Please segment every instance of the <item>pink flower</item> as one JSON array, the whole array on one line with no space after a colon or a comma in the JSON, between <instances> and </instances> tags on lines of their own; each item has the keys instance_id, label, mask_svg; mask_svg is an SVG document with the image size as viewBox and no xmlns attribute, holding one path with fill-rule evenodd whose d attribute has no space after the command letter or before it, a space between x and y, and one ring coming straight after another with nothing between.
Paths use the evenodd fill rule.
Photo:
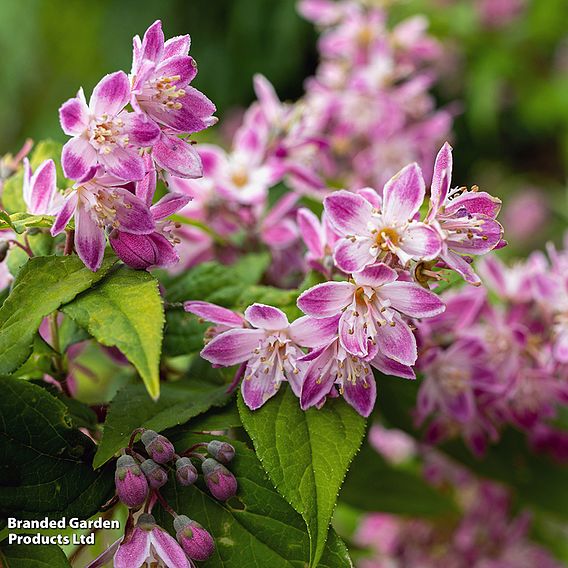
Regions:
<instances>
[{"instance_id":1,"label":"pink flower","mask_svg":"<svg viewBox=\"0 0 568 568\"><path fill-rule=\"evenodd\" d=\"M480 280L471 267L467 257L461 255L483 255L500 245L504 229L495 219L500 209L501 201L485 192L472 191L468 192L462 188L450 190L452 167L452 159L451 146L446 142L439 152L435 163L431 189L431 198L427 221L438 229L442 240L442 249L439 257L445 264L460 274L468 282L475 285L480 285Z\"/></svg>"},{"instance_id":2,"label":"pink flower","mask_svg":"<svg viewBox=\"0 0 568 568\"><path fill-rule=\"evenodd\" d=\"M43 162L32 175L31 167L28 159L24 157L24 168L23 197L26 204L28 212L35 215L53 215L61 208L63 201L63 195L57 190L56 183L56 174L55 163L50 159Z\"/></svg>"},{"instance_id":3,"label":"pink flower","mask_svg":"<svg viewBox=\"0 0 568 568\"><path fill-rule=\"evenodd\" d=\"M158 139L160 132L155 123L141 113L130 113L123 110L128 103L131 95L129 80L124 72L120 71L105 76L95 87L88 106L81 88L76 97L70 99L59 108L60 121L63 131L73 137L65 145L62 152L62 165L66 177L82 182L92 179L101 165L107 173L127 181L141 180L145 172L143 161L138 152L139 148L152 146Z\"/></svg>"},{"instance_id":4,"label":"pink flower","mask_svg":"<svg viewBox=\"0 0 568 568\"><path fill-rule=\"evenodd\" d=\"M300 234L308 250L305 257L308 267L313 270L316 270L328 276L333 271L333 261L332 254L333 248L338 237L329 222L325 213L323 212L321 222L313 212L306 208L300 208L297 213L297 222Z\"/></svg>"},{"instance_id":5,"label":"pink flower","mask_svg":"<svg viewBox=\"0 0 568 568\"><path fill-rule=\"evenodd\" d=\"M93 179L75 187L66 198L51 229L51 234L54 236L64 231L69 220L74 216L75 222L75 245L78 255L89 269L96 271L100 266L103 258L106 241L106 229L114 229L139 235L146 235L155 231L155 220L145 203L126 189L119 186L121 181L108 177Z\"/></svg>"},{"instance_id":6,"label":"pink flower","mask_svg":"<svg viewBox=\"0 0 568 568\"><path fill-rule=\"evenodd\" d=\"M156 524L152 515L144 513L139 518L136 526L130 535L126 536L120 545L114 557L114 568L132 568L154 563L172 568L190 568L194 566L187 557L178 542L164 530Z\"/></svg>"},{"instance_id":7,"label":"pink flower","mask_svg":"<svg viewBox=\"0 0 568 568\"><path fill-rule=\"evenodd\" d=\"M342 347L354 356L366 358L369 354L369 342L376 343L380 352L385 356L403 365L409 366L415 363L417 356L416 340L409 326L401 316L402 314L414 318L431 317L441 313L445 308L443 302L434 294L413 283L397 281L397 272L381 263L354 274L352 282L329 282L317 285L302 293L298 299L298 305L303 312L312 317L323 318L341 314L339 322L339 336Z\"/></svg>"},{"instance_id":8,"label":"pink flower","mask_svg":"<svg viewBox=\"0 0 568 568\"><path fill-rule=\"evenodd\" d=\"M245 320L251 327L230 329L217 335L201 352L201 356L215 365L230 366L246 362L242 391L244 402L253 410L259 408L270 398L275 395L283 381L288 381L296 394L300 393L300 378L299 360L304 354L300 346L315 347L325 344L337 331L337 318L314 319L309 317L303 317L290 324L285 314L277 308L261 304L254 304L245 310Z\"/></svg>"},{"instance_id":9,"label":"pink flower","mask_svg":"<svg viewBox=\"0 0 568 568\"><path fill-rule=\"evenodd\" d=\"M381 260L390 254L397 256L404 266L411 260L432 260L439 255L441 248L440 238L434 229L420 222L414 220L424 199L425 186L420 169L415 163L404 168L384 186L382 205L380 211L362 196L342 190L327 197L324 202L324 207L332 225L341 238L336 244L334 254L335 263L342 270L349 273L358 271Z\"/></svg>"}]
</instances>

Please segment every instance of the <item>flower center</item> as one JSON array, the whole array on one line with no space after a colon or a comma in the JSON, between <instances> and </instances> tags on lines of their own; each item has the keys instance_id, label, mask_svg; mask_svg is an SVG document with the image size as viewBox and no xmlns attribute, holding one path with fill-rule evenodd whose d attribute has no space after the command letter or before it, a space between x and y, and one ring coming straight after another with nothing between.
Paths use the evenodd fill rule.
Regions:
<instances>
[{"instance_id":1,"label":"flower center","mask_svg":"<svg viewBox=\"0 0 568 568\"><path fill-rule=\"evenodd\" d=\"M240 168L233 172L231 176L231 180L237 188L241 188L245 186L248 182L248 177L247 173L244 168Z\"/></svg>"},{"instance_id":2,"label":"flower center","mask_svg":"<svg viewBox=\"0 0 568 568\"><path fill-rule=\"evenodd\" d=\"M381 250L385 251L390 250L391 247L397 247L400 242L400 237L397 231L393 228L383 228L378 230L375 236L375 241L377 245Z\"/></svg>"},{"instance_id":3,"label":"flower center","mask_svg":"<svg viewBox=\"0 0 568 568\"><path fill-rule=\"evenodd\" d=\"M129 143L129 138L127 134L124 134L124 121L119 118L111 118L104 114L100 119L97 119L91 127L90 132L90 139L91 143L100 153L105 154L111 153L117 144L125 148Z\"/></svg>"},{"instance_id":4,"label":"flower center","mask_svg":"<svg viewBox=\"0 0 568 568\"><path fill-rule=\"evenodd\" d=\"M160 77L152 82L151 85L154 90L153 100L161 104L169 110L180 110L182 107L182 103L178 100L186 95L186 91L182 88L179 88L175 83L179 81L181 77L178 75L173 76Z\"/></svg>"}]
</instances>

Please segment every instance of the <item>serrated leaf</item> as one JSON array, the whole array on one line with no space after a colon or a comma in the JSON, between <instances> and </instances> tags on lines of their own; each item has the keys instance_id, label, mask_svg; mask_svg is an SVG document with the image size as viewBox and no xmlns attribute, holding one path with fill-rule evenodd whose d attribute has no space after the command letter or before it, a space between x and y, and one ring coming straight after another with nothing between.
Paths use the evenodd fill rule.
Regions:
<instances>
[{"instance_id":1,"label":"serrated leaf","mask_svg":"<svg viewBox=\"0 0 568 568\"><path fill-rule=\"evenodd\" d=\"M227 399L226 387L216 387L204 386L194 381L185 380L175 383L166 383L162 385L161 394L159 401L153 401L141 385L129 385L119 391L110 405L104 428L103 436L94 461L96 468L110 459L120 449L126 446L133 430L140 427L161 431L186 422L191 418L205 412L213 406L221 406Z\"/></svg>"},{"instance_id":2,"label":"serrated leaf","mask_svg":"<svg viewBox=\"0 0 568 568\"><path fill-rule=\"evenodd\" d=\"M170 483L165 489L164 494L171 505L179 514L188 514L211 532L216 540L216 548L212 558L199 565L203 568L305 568L309 559L310 543L303 520L294 510L273 488L254 453L242 443L229 440L236 448L236 456L229 466L238 481L238 495L224 504L213 499L200 481L195 487L183 487ZM321 568L348 568L352 566L346 547L334 532L330 530L330 537L318 565ZM156 510L159 522L171 530L171 520L160 510ZM210 436L195 436L186 440L188 444L209 440ZM186 446L178 446L178 451L182 451Z\"/></svg>"},{"instance_id":3,"label":"serrated leaf","mask_svg":"<svg viewBox=\"0 0 568 568\"><path fill-rule=\"evenodd\" d=\"M9 374L16 370L31 354L35 334L43 318L59 308L63 304L72 300L80 293L89 288L104 277L116 261L116 257L110 256L106 257L99 271L94 273L84 266L81 260L75 256L56 257L56 256L31 258L21 270L13 285L12 291L0 309L0 375Z\"/></svg>"},{"instance_id":4,"label":"serrated leaf","mask_svg":"<svg viewBox=\"0 0 568 568\"><path fill-rule=\"evenodd\" d=\"M164 331L164 342L163 347L165 356L174 357L199 351L204 347L203 338L206 330L210 324L201 322L197 317L180 309L171 310L166 311L166 323Z\"/></svg>"},{"instance_id":5,"label":"serrated leaf","mask_svg":"<svg viewBox=\"0 0 568 568\"><path fill-rule=\"evenodd\" d=\"M4 568L69 568L70 564L61 548L55 545L11 545L4 543L0 548L0 565Z\"/></svg>"},{"instance_id":6,"label":"serrated leaf","mask_svg":"<svg viewBox=\"0 0 568 568\"><path fill-rule=\"evenodd\" d=\"M239 410L243 425L251 438L260 461L280 494L302 515L307 526L311 541L310 554L310 566L317 566L324 551L329 526L339 491L350 463L360 447L365 431L366 421L341 399L329 400L322 410L313 409L301 411L298 400L288 387L271 399L261 409L250 411L239 396Z\"/></svg>"},{"instance_id":7,"label":"serrated leaf","mask_svg":"<svg viewBox=\"0 0 568 568\"><path fill-rule=\"evenodd\" d=\"M160 390L159 375L159 368L164 320L163 304L158 288L158 282L146 272L122 268L112 274L98 286L79 296L72 302L63 306L62 311L87 331L103 345L118 348L136 368L151 396L157 399Z\"/></svg>"},{"instance_id":8,"label":"serrated leaf","mask_svg":"<svg viewBox=\"0 0 568 568\"><path fill-rule=\"evenodd\" d=\"M7 229L9 228L20 234L31 228L50 228L53 224L53 217L46 215L34 215L22 212L17 212L9 215L6 211L2 211L0 217L0 229Z\"/></svg>"},{"instance_id":9,"label":"serrated leaf","mask_svg":"<svg viewBox=\"0 0 568 568\"><path fill-rule=\"evenodd\" d=\"M22 519L32 519L45 517L58 518L65 516L90 517L108 500L113 491L113 475L112 468L94 471L91 464L95 446L91 439L73 427L68 411L63 403L49 394L46 390L30 382L7 377L2 384L2 396L0 400L0 453L2 460L0 467L0 509L4 517L12 516Z\"/></svg>"}]
</instances>

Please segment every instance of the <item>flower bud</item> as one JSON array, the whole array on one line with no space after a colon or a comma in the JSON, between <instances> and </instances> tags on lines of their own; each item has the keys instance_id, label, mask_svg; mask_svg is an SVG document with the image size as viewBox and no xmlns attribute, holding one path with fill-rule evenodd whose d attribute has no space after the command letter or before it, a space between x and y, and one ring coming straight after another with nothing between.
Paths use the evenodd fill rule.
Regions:
<instances>
[{"instance_id":1,"label":"flower bud","mask_svg":"<svg viewBox=\"0 0 568 568\"><path fill-rule=\"evenodd\" d=\"M187 516L181 515L174 519L174 529L176 532L176 537L179 543L188 557L193 560L202 561L206 560L213 554L215 547L214 540L210 533L206 530L198 523L190 519Z\"/></svg>"},{"instance_id":2,"label":"flower bud","mask_svg":"<svg viewBox=\"0 0 568 568\"><path fill-rule=\"evenodd\" d=\"M180 457L176 462L176 478L180 485L184 486L188 486L194 484L198 477L198 472L197 470L189 458L185 457Z\"/></svg>"},{"instance_id":3,"label":"flower bud","mask_svg":"<svg viewBox=\"0 0 568 568\"><path fill-rule=\"evenodd\" d=\"M141 463L140 467L142 470L148 481L149 485L152 489L158 489L167 483L168 479L167 472L161 467L152 460L148 459Z\"/></svg>"},{"instance_id":4,"label":"flower bud","mask_svg":"<svg viewBox=\"0 0 568 568\"><path fill-rule=\"evenodd\" d=\"M202 469L207 487L213 496L221 501L225 501L236 494L237 490L237 481L233 474L224 466L211 458L207 458L202 464Z\"/></svg>"},{"instance_id":5,"label":"flower bud","mask_svg":"<svg viewBox=\"0 0 568 568\"><path fill-rule=\"evenodd\" d=\"M0 242L0 262L4 261L9 251L9 243L7 240L1 239Z\"/></svg>"},{"instance_id":6,"label":"flower bud","mask_svg":"<svg viewBox=\"0 0 568 568\"><path fill-rule=\"evenodd\" d=\"M160 464L167 463L173 459L175 452L174 447L168 439L152 430L147 430L141 435L141 440L145 447L145 448L151 459Z\"/></svg>"},{"instance_id":7,"label":"flower bud","mask_svg":"<svg viewBox=\"0 0 568 568\"><path fill-rule=\"evenodd\" d=\"M115 476L115 483L118 496L121 502L130 508L138 508L143 504L147 496L149 488L147 480L136 461L130 455L123 455L117 461L117 466Z\"/></svg>"},{"instance_id":8,"label":"flower bud","mask_svg":"<svg viewBox=\"0 0 568 568\"><path fill-rule=\"evenodd\" d=\"M234 458L235 454L235 450L233 446L228 443L216 440L212 440L207 446L207 452L216 460L221 463L226 464L230 462Z\"/></svg>"}]
</instances>

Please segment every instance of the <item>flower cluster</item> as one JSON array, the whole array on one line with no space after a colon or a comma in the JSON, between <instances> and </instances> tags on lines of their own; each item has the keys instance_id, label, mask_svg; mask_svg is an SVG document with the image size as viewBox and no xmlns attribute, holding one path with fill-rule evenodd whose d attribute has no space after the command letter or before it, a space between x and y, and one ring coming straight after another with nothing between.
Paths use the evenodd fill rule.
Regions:
<instances>
[{"instance_id":1,"label":"flower cluster","mask_svg":"<svg viewBox=\"0 0 568 568\"><path fill-rule=\"evenodd\" d=\"M386 513L371 513L362 518L355 535L355 543L369 552L357 565L361 568L375 568L413 566L432 568L440 566L456 568L538 567L543 568L560 568L560 564L542 547L530 540L531 516L527 510L513 517L511 495L506 488L493 482L478 479L467 470L432 450L426 450L424 457L425 462L424 475L430 486L450 491L457 502L461 515L457 520L448 519L441 522L414 518L407 518ZM393 436L393 430L381 431L380 438Z\"/></svg>"},{"instance_id":2,"label":"flower cluster","mask_svg":"<svg viewBox=\"0 0 568 568\"><path fill-rule=\"evenodd\" d=\"M168 481L168 466L175 465L175 476L177 483L183 486L193 485L200 475L193 461L199 463L207 487L215 498L224 501L234 496L237 491L237 482L233 474L225 467L235 456L235 450L230 444L217 440L196 444L180 455L176 454L172 443L165 437L151 430L137 429L132 434L129 445L117 461L115 477L116 490L118 499L129 508L128 522L124 537L116 542L91 564L90 568L101 566L113 558L115 568L128 568L154 562L173 568L190 568L194 566L193 561L206 561L213 553L215 546L212 536L197 522L184 515L179 515L170 507L159 491ZM157 524L151 513L157 502L172 515L176 539ZM134 447L134 442L139 432L145 455L139 453ZM134 520L133 511L143 508L143 512ZM204 448L209 458L198 450Z\"/></svg>"},{"instance_id":3,"label":"flower cluster","mask_svg":"<svg viewBox=\"0 0 568 568\"><path fill-rule=\"evenodd\" d=\"M563 251L549 246L548 257L539 252L532 253L527 260L508 267L494 257L488 257L478 268L491 295L491 302L484 288L467 288L442 295L447 307L444 314L418 324L421 352L418 364L425 377L418 396L416 415L419 424L428 421L427 438L434 443L460 433L475 453L482 454L488 441L495 441L503 424L510 424L526 432L533 444L543 449L553 449L559 459L568 459L568 440L551 426L560 406L568 402L568 240Z\"/></svg>"},{"instance_id":4,"label":"flower cluster","mask_svg":"<svg viewBox=\"0 0 568 568\"><path fill-rule=\"evenodd\" d=\"M321 223L308 211L302 211L302 230L313 260L317 260L328 276L333 269L342 278L319 284L303 292L296 303L306 315L290 324L284 313L275 307L256 304L249 307L243 317L228 310L199 301L185 303L186 310L217 325L201 355L213 364L227 366L241 364L244 377L242 389L244 400L254 410L276 393L282 381L288 381L305 409L323 404L327 396L336 396L338 390L361 415L368 416L373 409L376 392L371 366L389 375L413 379L418 352L411 322L441 315L446 307L439 296L427 289L428 280L442 278L433 267L451 268L472 284L479 284L479 279L470 267L471 256L485 253L501 244L502 228L496 220L500 202L485 192L450 189L452 163L450 146L445 144L437 156L431 190L430 208L424 220L419 220L427 189L418 164L406 166L384 185L382 196L369 187L354 193L341 189L324 198L325 219ZM324 233L322 226L326 222L334 236L331 269L325 258L314 259Z\"/></svg>"},{"instance_id":5,"label":"flower cluster","mask_svg":"<svg viewBox=\"0 0 568 568\"><path fill-rule=\"evenodd\" d=\"M64 201L58 199L49 209L41 201L42 213L57 214L51 232L54 236L64 231L74 217L74 242L77 253L90 269L96 271L101 265L108 234L113 249L123 261L137 268L173 265L179 258L173 246L179 241L172 233L172 227L162 220L187 205L189 199L182 195L169 194L151 208L157 175L174 174L182 178L201 177L202 167L199 156L190 143L179 137L200 131L215 123L214 106L208 98L190 85L197 72L196 62L188 54L191 39L187 35L165 40L159 20L146 31L143 39L134 38L133 61L130 77L122 70L105 76L95 87L88 103L82 89L59 108L60 123L64 132L72 138L63 147L61 159L65 177L73 181L73 188L67 192ZM41 164L39 171L52 167Z\"/></svg>"}]
</instances>

